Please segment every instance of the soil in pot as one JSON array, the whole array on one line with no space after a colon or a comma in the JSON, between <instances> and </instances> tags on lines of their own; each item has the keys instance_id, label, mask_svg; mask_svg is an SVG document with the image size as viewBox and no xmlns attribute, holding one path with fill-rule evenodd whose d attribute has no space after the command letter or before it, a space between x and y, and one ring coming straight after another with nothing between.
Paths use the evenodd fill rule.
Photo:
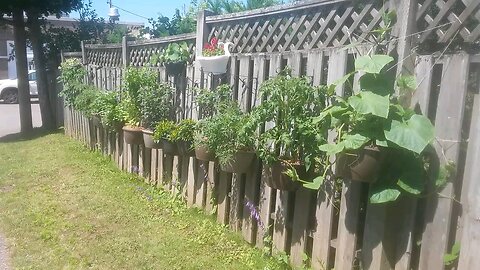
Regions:
<instances>
[{"instance_id":1,"label":"soil in pot","mask_svg":"<svg viewBox=\"0 0 480 270\"><path fill-rule=\"evenodd\" d=\"M178 152L177 145L174 143L168 140L162 139L161 142L161 149L162 149L164 154L173 155L178 154Z\"/></svg>"},{"instance_id":2,"label":"soil in pot","mask_svg":"<svg viewBox=\"0 0 480 270\"><path fill-rule=\"evenodd\" d=\"M195 155L198 160L207 161L213 161L215 160L215 156L213 153L209 152L207 148L204 146L196 146L195 149Z\"/></svg>"},{"instance_id":3,"label":"soil in pot","mask_svg":"<svg viewBox=\"0 0 480 270\"><path fill-rule=\"evenodd\" d=\"M160 149L162 145L161 144L160 142L156 142L153 138L153 131L144 129L143 132L143 138L144 144L146 148L155 149Z\"/></svg>"},{"instance_id":4,"label":"soil in pot","mask_svg":"<svg viewBox=\"0 0 480 270\"><path fill-rule=\"evenodd\" d=\"M184 62L177 62L173 63L166 63L164 64L167 72L169 75L176 76L183 74L186 69L186 63Z\"/></svg>"},{"instance_id":5,"label":"soil in pot","mask_svg":"<svg viewBox=\"0 0 480 270\"><path fill-rule=\"evenodd\" d=\"M222 171L233 173L246 173L250 167L255 157L255 153L251 151L238 151L230 161L225 164L220 164L220 167Z\"/></svg>"},{"instance_id":6,"label":"soil in pot","mask_svg":"<svg viewBox=\"0 0 480 270\"><path fill-rule=\"evenodd\" d=\"M289 191L294 191L298 189L301 185L301 183L297 181L293 181L290 176L286 175L286 171L292 167L283 162L279 161L273 164L269 165L265 165L263 172L266 177L264 177L266 184L272 188L280 190ZM308 180L314 178L308 174L304 165L293 165L299 177L303 180Z\"/></svg>"},{"instance_id":7,"label":"soil in pot","mask_svg":"<svg viewBox=\"0 0 480 270\"><path fill-rule=\"evenodd\" d=\"M142 128L139 127L125 126L121 129L123 129L124 137L125 142L128 144L142 145L143 143L143 135Z\"/></svg>"},{"instance_id":8,"label":"soil in pot","mask_svg":"<svg viewBox=\"0 0 480 270\"><path fill-rule=\"evenodd\" d=\"M194 152L193 146L191 142L183 141L178 141L177 144L178 151L180 155L185 156L194 156L195 154L195 150Z\"/></svg>"},{"instance_id":9,"label":"soil in pot","mask_svg":"<svg viewBox=\"0 0 480 270\"><path fill-rule=\"evenodd\" d=\"M386 149L375 146L373 147L365 147L355 152L341 154L338 158L336 165L336 172L337 176L346 179L363 182L372 183L376 181L379 175L380 170L385 159L386 153Z\"/></svg>"}]
</instances>

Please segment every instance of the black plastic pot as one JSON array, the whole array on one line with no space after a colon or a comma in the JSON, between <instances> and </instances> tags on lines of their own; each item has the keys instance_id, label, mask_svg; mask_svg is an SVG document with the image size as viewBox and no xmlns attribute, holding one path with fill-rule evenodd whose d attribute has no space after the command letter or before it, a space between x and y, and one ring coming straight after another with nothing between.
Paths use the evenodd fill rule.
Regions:
<instances>
[{"instance_id":1,"label":"black plastic pot","mask_svg":"<svg viewBox=\"0 0 480 270\"><path fill-rule=\"evenodd\" d=\"M289 191L294 191L298 189L301 185L301 183L297 181L293 181L285 172L292 167L283 162L279 161L273 164L269 165L265 165L263 171L266 184L272 188L280 190ZM303 180L308 180L314 177L308 176L305 165L293 165L293 167L296 171L299 177Z\"/></svg>"},{"instance_id":2,"label":"black plastic pot","mask_svg":"<svg viewBox=\"0 0 480 270\"><path fill-rule=\"evenodd\" d=\"M179 154L178 153L177 145L174 143L168 140L162 139L161 142L161 149L162 149L164 154L173 155Z\"/></svg>"},{"instance_id":3,"label":"black plastic pot","mask_svg":"<svg viewBox=\"0 0 480 270\"><path fill-rule=\"evenodd\" d=\"M376 147L365 147L357 151L350 153L342 153L338 158L336 165L336 172L337 176L346 179L363 182L372 183L376 181L385 158L386 154L386 149L375 146Z\"/></svg>"},{"instance_id":4,"label":"black plastic pot","mask_svg":"<svg viewBox=\"0 0 480 270\"><path fill-rule=\"evenodd\" d=\"M198 160L207 161L213 161L215 160L215 156L213 153L209 152L207 148L204 146L196 146L195 149L195 155Z\"/></svg>"},{"instance_id":5,"label":"black plastic pot","mask_svg":"<svg viewBox=\"0 0 480 270\"><path fill-rule=\"evenodd\" d=\"M123 129L124 137L125 142L128 144L142 145L144 143L143 140L143 135L142 128L138 127L125 126L121 129Z\"/></svg>"},{"instance_id":6,"label":"black plastic pot","mask_svg":"<svg viewBox=\"0 0 480 270\"><path fill-rule=\"evenodd\" d=\"M153 131L145 129L143 131L143 138L144 144L146 148L155 149L160 149L162 145L161 144L160 142L156 142L153 138Z\"/></svg>"},{"instance_id":7,"label":"black plastic pot","mask_svg":"<svg viewBox=\"0 0 480 270\"><path fill-rule=\"evenodd\" d=\"M195 154L195 150L194 152L193 146L191 142L183 141L178 141L177 144L178 151L180 155L185 156L194 156Z\"/></svg>"},{"instance_id":8,"label":"black plastic pot","mask_svg":"<svg viewBox=\"0 0 480 270\"><path fill-rule=\"evenodd\" d=\"M184 62L177 62L173 63L165 63L164 65L166 69L167 74L171 75L176 76L180 75L184 73L186 69L186 63Z\"/></svg>"},{"instance_id":9,"label":"black plastic pot","mask_svg":"<svg viewBox=\"0 0 480 270\"><path fill-rule=\"evenodd\" d=\"M250 167L255 157L255 153L250 151L238 151L234 156L228 163L224 164L220 164L220 169L223 171L233 173L246 173Z\"/></svg>"}]
</instances>

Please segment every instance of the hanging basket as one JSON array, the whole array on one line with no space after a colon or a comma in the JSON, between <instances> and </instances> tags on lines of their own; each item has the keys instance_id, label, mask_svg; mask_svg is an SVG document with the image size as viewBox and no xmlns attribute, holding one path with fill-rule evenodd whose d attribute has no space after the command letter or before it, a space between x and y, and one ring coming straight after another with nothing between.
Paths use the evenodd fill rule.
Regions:
<instances>
[{"instance_id":1,"label":"hanging basket","mask_svg":"<svg viewBox=\"0 0 480 270\"><path fill-rule=\"evenodd\" d=\"M265 165L263 172L266 177L264 177L267 185L272 188L280 190L289 191L294 191L298 189L301 185L301 183L297 181L293 181L286 173L287 170L292 168L284 162L279 161L269 165ZM308 180L311 178L307 173L305 165L293 165L293 167L296 171L299 177L303 180Z\"/></svg>"},{"instance_id":2,"label":"hanging basket","mask_svg":"<svg viewBox=\"0 0 480 270\"><path fill-rule=\"evenodd\" d=\"M178 151L180 155L190 157L195 155L195 151L191 142L183 141L178 141L177 144Z\"/></svg>"},{"instance_id":3,"label":"hanging basket","mask_svg":"<svg viewBox=\"0 0 480 270\"><path fill-rule=\"evenodd\" d=\"M385 158L386 154L386 149L375 146L373 147L365 147L357 151L350 153L343 153L338 156L336 171L337 176L346 179L363 182L372 183L376 181Z\"/></svg>"},{"instance_id":4,"label":"hanging basket","mask_svg":"<svg viewBox=\"0 0 480 270\"><path fill-rule=\"evenodd\" d=\"M249 169L255 157L255 153L251 151L239 151L234 154L234 156L228 163L224 164L220 164L220 169L223 171L233 173L246 173Z\"/></svg>"},{"instance_id":5,"label":"hanging basket","mask_svg":"<svg viewBox=\"0 0 480 270\"><path fill-rule=\"evenodd\" d=\"M121 129L123 129L124 137L125 142L128 144L142 145L144 143L143 140L143 135L142 128L139 127L125 126Z\"/></svg>"},{"instance_id":6,"label":"hanging basket","mask_svg":"<svg viewBox=\"0 0 480 270\"><path fill-rule=\"evenodd\" d=\"M143 138L144 144L146 148L155 149L160 149L161 147L161 143L154 140L153 135L153 131L145 129L143 131Z\"/></svg>"},{"instance_id":7,"label":"hanging basket","mask_svg":"<svg viewBox=\"0 0 480 270\"><path fill-rule=\"evenodd\" d=\"M162 149L164 154L173 155L179 154L178 153L178 151L176 143L174 143L168 140L163 139L159 142L161 142L161 149Z\"/></svg>"},{"instance_id":8,"label":"hanging basket","mask_svg":"<svg viewBox=\"0 0 480 270\"><path fill-rule=\"evenodd\" d=\"M211 73L215 75L223 74L227 72L228 63L230 58L231 57L226 55L222 55L220 56L215 56L207 57L201 56L197 57L197 60L201 67L203 71L207 73Z\"/></svg>"},{"instance_id":9,"label":"hanging basket","mask_svg":"<svg viewBox=\"0 0 480 270\"><path fill-rule=\"evenodd\" d=\"M186 69L186 63L184 62L175 62L173 63L164 63L165 68L168 75L177 76L183 74L185 74L184 73Z\"/></svg>"},{"instance_id":10,"label":"hanging basket","mask_svg":"<svg viewBox=\"0 0 480 270\"><path fill-rule=\"evenodd\" d=\"M215 160L215 156L213 153L209 152L207 148L204 146L196 146L195 149L195 155L198 160L207 161L213 161Z\"/></svg>"}]
</instances>

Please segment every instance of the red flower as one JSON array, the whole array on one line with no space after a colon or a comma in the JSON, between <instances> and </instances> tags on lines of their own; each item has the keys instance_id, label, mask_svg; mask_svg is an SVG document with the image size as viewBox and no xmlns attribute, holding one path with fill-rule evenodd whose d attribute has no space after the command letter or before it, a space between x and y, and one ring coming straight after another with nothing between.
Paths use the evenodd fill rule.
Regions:
<instances>
[{"instance_id":1,"label":"red flower","mask_svg":"<svg viewBox=\"0 0 480 270\"><path fill-rule=\"evenodd\" d=\"M214 37L213 36L210 42L210 43L213 47L217 47L218 42L218 38Z\"/></svg>"}]
</instances>

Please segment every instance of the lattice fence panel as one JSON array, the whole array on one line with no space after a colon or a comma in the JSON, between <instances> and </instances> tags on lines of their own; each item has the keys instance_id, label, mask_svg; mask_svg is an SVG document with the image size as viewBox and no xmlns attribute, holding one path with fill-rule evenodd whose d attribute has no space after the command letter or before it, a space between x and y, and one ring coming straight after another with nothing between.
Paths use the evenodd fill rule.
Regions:
<instances>
[{"instance_id":1,"label":"lattice fence panel","mask_svg":"<svg viewBox=\"0 0 480 270\"><path fill-rule=\"evenodd\" d=\"M420 43L429 41L435 43L445 44L453 41L457 43L480 43L480 0L419 0L417 15L417 23L420 34Z\"/></svg>"},{"instance_id":2,"label":"lattice fence panel","mask_svg":"<svg viewBox=\"0 0 480 270\"><path fill-rule=\"evenodd\" d=\"M241 53L280 52L306 50L333 47L339 47L358 42L362 43L375 42L370 32L379 25L384 8L383 1L372 1L365 3L353 5L351 1L329 2L319 6L269 15L253 17L242 17L237 20L227 20L213 18L206 22L210 27L209 39L216 37L223 41L230 41L234 43L233 53Z\"/></svg>"},{"instance_id":3,"label":"lattice fence panel","mask_svg":"<svg viewBox=\"0 0 480 270\"><path fill-rule=\"evenodd\" d=\"M90 46L86 46L86 57L87 63L98 66L103 67L118 67L122 66L122 49L121 45L109 47L96 47L96 45L92 45Z\"/></svg>"},{"instance_id":4,"label":"lattice fence panel","mask_svg":"<svg viewBox=\"0 0 480 270\"><path fill-rule=\"evenodd\" d=\"M158 42L154 43L142 44L143 43L129 45L129 52L130 62L129 62L131 66L158 66L162 64L160 63L154 64L152 61L153 56L159 54L171 43L176 43L174 42ZM187 42L189 49L191 57L190 61L194 61L195 49L195 39L185 39L187 40L177 41L178 42Z\"/></svg>"}]
</instances>

